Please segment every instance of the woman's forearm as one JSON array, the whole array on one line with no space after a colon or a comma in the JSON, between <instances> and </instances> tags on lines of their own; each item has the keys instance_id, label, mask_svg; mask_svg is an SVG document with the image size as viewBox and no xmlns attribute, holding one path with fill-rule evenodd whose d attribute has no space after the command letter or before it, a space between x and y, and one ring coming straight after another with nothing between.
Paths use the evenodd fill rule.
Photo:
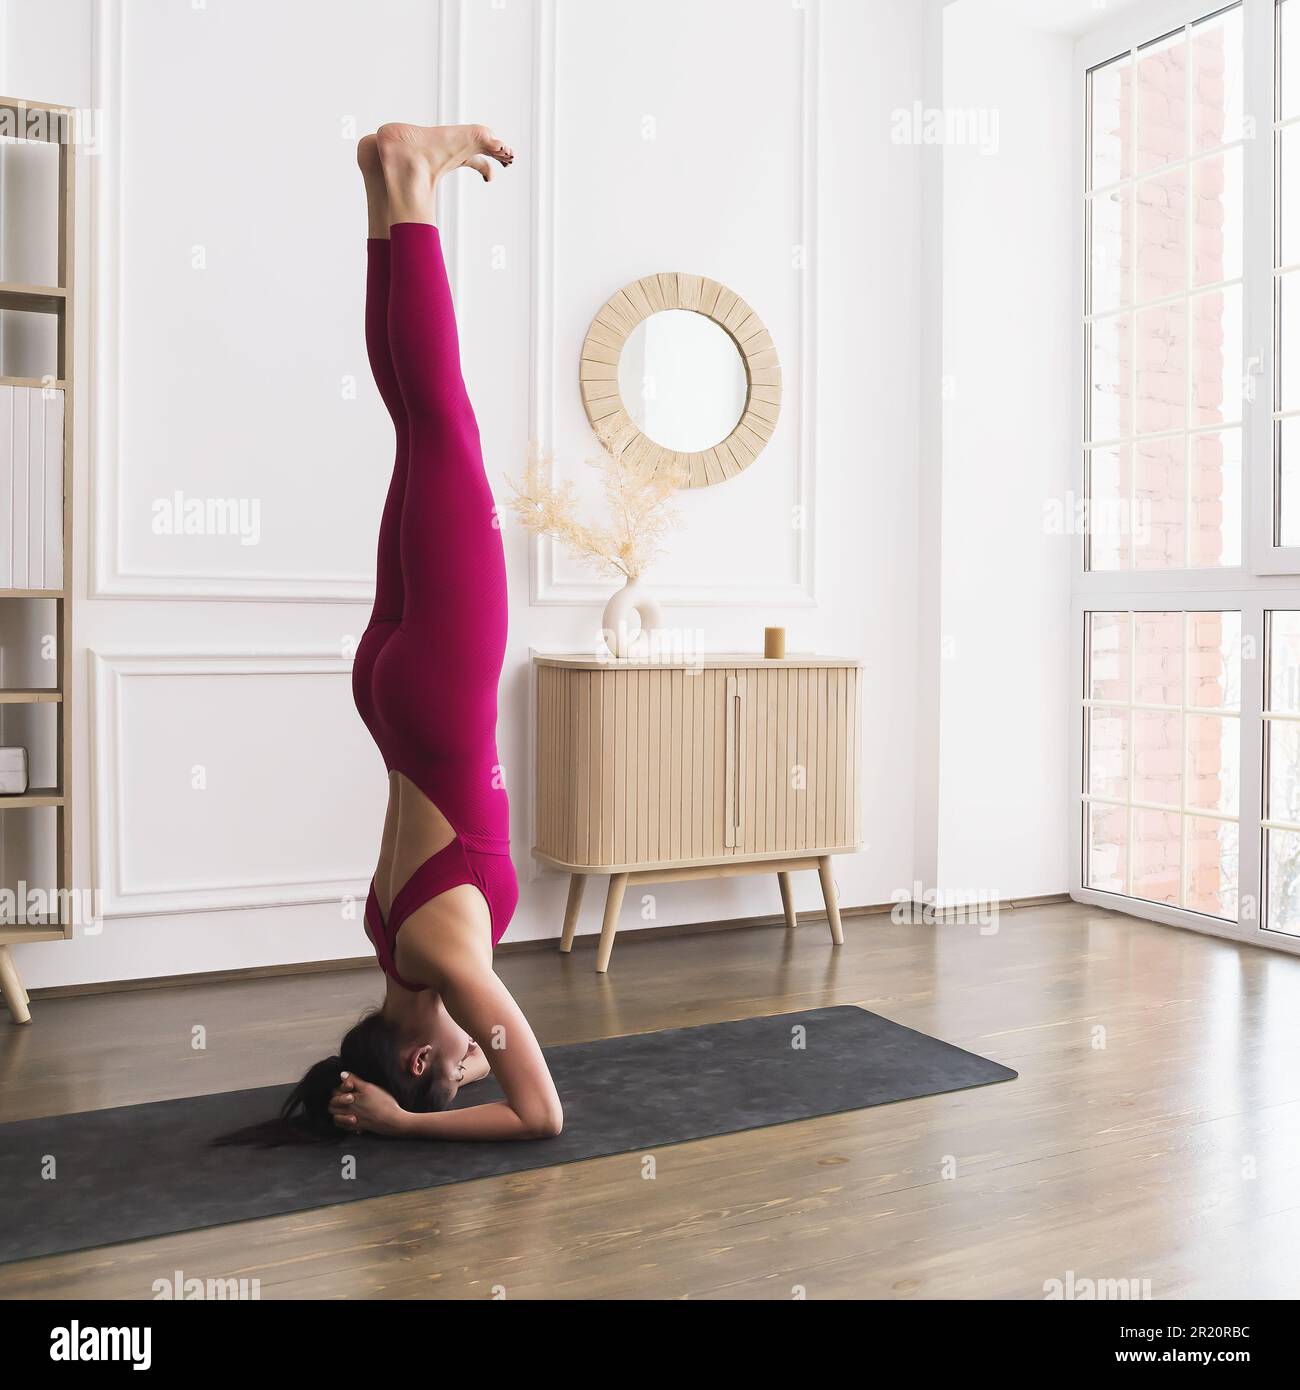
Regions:
<instances>
[{"instance_id":1,"label":"woman's forearm","mask_svg":"<svg viewBox=\"0 0 1300 1390\"><path fill-rule=\"evenodd\" d=\"M406 1114L401 1130L401 1137L450 1141L492 1141L525 1140L553 1137L559 1129L545 1121L530 1123L521 1118L508 1103L502 1101L481 1104L457 1110Z\"/></svg>"}]
</instances>

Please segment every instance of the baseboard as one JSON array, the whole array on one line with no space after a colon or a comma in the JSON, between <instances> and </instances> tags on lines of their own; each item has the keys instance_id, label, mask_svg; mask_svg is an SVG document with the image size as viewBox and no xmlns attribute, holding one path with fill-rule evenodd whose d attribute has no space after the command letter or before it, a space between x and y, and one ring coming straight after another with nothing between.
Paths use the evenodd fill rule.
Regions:
<instances>
[{"instance_id":1,"label":"baseboard","mask_svg":"<svg viewBox=\"0 0 1300 1390\"><path fill-rule=\"evenodd\" d=\"M33 1000L238 982L247 980L344 972L376 968L373 955L307 962L39 988L28 991ZM639 928L620 933L619 941L625 944L638 940L678 937L715 932L784 925L784 915L766 915ZM496 949L496 955L507 956L556 950L558 936L514 942L502 942ZM840 908L842 919L860 918L891 913L901 905L896 902ZM1000 910L1042 906L1071 901L1067 893L1007 901L998 905ZM592 932L579 935L574 941L574 949L594 949L600 933ZM798 913L799 924L826 922L825 913L816 910Z\"/></svg>"}]
</instances>

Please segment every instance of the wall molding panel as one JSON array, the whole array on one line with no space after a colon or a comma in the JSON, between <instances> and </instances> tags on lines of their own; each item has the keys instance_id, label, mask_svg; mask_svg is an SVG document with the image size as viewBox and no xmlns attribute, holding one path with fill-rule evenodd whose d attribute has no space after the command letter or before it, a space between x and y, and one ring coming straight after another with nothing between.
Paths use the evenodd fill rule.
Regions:
<instances>
[{"instance_id":1,"label":"wall molding panel","mask_svg":"<svg viewBox=\"0 0 1300 1390\"><path fill-rule=\"evenodd\" d=\"M680 606L816 606L818 586L817 440L820 243L818 181L822 100L822 75L819 0L805 0L794 8L800 17L801 41L797 53L800 86L799 181L800 208L799 241L808 258L798 280L798 328L795 354L799 375L794 504L800 506L805 525L796 532L795 575L786 581L703 585L654 581L652 588L662 602ZM544 452L553 445L557 352L555 320L556 136L556 0L534 0L531 218L533 239L530 327L530 439ZM558 579L556 561L559 548L550 537L530 537L530 601L535 606L604 604L610 593L609 581ZM647 265L643 274L663 268Z\"/></svg>"},{"instance_id":2,"label":"wall molding panel","mask_svg":"<svg viewBox=\"0 0 1300 1390\"><path fill-rule=\"evenodd\" d=\"M137 827L133 808L126 799L123 774L129 752L123 737L123 709L132 687L158 677L195 679L343 679L350 682L352 661L335 653L184 652L136 655L89 651L92 761L91 820L92 881L102 892L105 919L160 914L291 906L355 899L363 905L371 869L362 865L344 875L323 872L279 879L262 879L245 872L178 884L131 879L125 851L129 841L147 836L147 829ZM344 696L351 709L350 691ZM292 799L285 788L286 804Z\"/></svg>"},{"instance_id":3,"label":"wall molding panel","mask_svg":"<svg viewBox=\"0 0 1300 1390\"><path fill-rule=\"evenodd\" d=\"M121 524L123 443L121 421L123 322L122 250L124 223L121 188L128 161L122 145L129 55L125 41L123 0L97 0L92 9L91 53L94 107L102 116L102 143L89 166L89 219L91 228L90 321L91 383L90 432L90 590L92 597L173 600L370 603L374 594L373 576L340 572L243 571L238 573L134 567L123 554ZM438 120L450 121L458 109L463 85L462 0L439 0ZM459 289L459 183L442 194L441 219L448 230L452 285Z\"/></svg>"}]
</instances>

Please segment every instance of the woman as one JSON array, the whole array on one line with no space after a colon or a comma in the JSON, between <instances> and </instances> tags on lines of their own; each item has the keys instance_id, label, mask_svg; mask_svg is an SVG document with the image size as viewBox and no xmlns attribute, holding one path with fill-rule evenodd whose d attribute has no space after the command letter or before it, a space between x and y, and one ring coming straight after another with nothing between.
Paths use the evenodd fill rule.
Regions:
<instances>
[{"instance_id":1,"label":"woman","mask_svg":"<svg viewBox=\"0 0 1300 1390\"><path fill-rule=\"evenodd\" d=\"M507 594L501 536L481 454L477 424L463 383L452 300L434 219L434 190L441 176L468 167L490 181L494 164L509 168L514 154L485 127L385 126L359 144L369 212L366 340L372 371L397 431L396 463L380 525L375 610L357 651L353 677L355 702L389 769L389 799L377 867L366 908L366 929L387 979L384 1004L344 1035L338 1055L314 1065L287 1101L283 1115L321 1128L443 1140L531 1139L557 1135L563 1123L560 1102L539 1045L524 1015L492 968L492 951L507 927L519 893L509 854L509 809L495 742L497 691L507 630ZM448 1111L459 1088L492 1070L506 1099Z\"/></svg>"}]
</instances>

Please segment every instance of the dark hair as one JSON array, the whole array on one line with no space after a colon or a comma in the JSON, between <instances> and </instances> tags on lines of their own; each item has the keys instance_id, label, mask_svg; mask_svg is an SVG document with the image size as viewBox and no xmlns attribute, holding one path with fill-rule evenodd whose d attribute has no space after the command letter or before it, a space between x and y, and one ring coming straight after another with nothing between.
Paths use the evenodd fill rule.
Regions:
<instances>
[{"instance_id":1,"label":"dark hair","mask_svg":"<svg viewBox=\"0 0 1300 1390\"><path fill-rule=\"evenodd\" d=\"M414 1113L445 1110L454 1092L443 1075L429 1070L417 1077L400 1065L400 1036L378 1009L365 1014L342 1038L338 1053L313 1064L286 1099L277 1118L257 1123L215 1139L217 1145L243 1144L264 1147L347 1137L335 1124L327 1106L344 1070L387 1091L405 1111Z\"/></svg>"}]
</instances>

